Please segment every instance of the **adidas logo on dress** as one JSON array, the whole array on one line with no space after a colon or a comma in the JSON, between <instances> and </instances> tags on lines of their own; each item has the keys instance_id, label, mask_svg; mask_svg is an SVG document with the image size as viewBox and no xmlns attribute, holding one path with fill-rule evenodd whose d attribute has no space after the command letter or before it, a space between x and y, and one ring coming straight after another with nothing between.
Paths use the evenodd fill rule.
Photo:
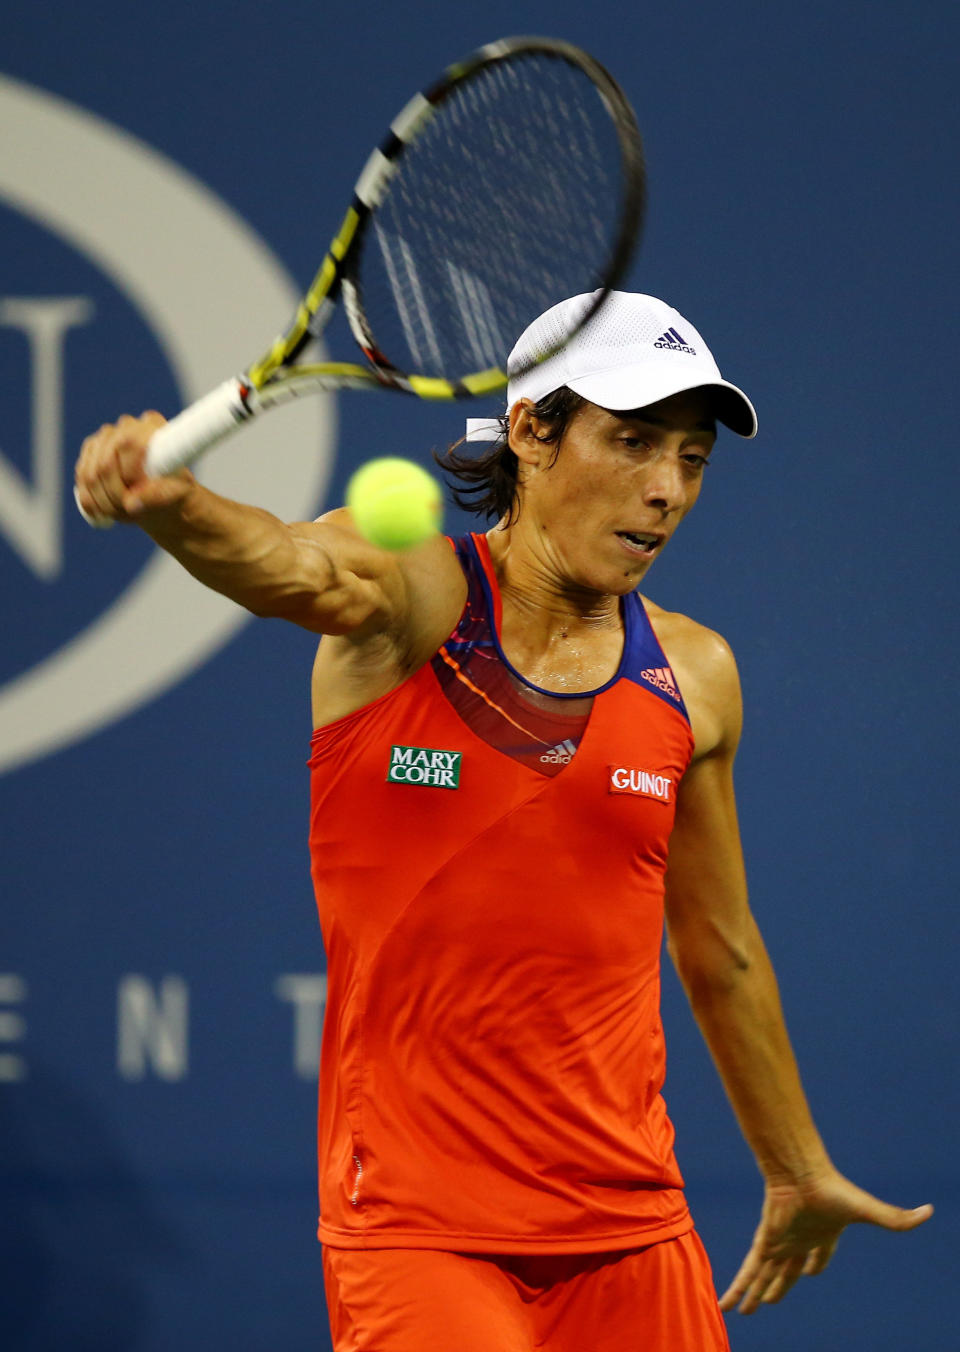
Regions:
<instances>
[{"instance_id":1,"label":"adidas logo on dress","mask_svg":"<svg viewBox=\"0 0 960 1352\"><path fill-rule=\"evenodd\" d=\"M686 341L675 328L671 327L653 344L656 349L663 349L686 353L690 355L696 355L696 349L686 343Z\"/></svg>"},{"instance_id":2,"label":"adidas logo on dress","mask_svg":"<svg viewBox=\"0 0 960 1352\"><path fill-rule=\"evenodd\" d=\"M679 701L680 697L672 671L668 666L659 668L647 668L640 673L641 678L665 693L675 700Z\"/></svg>"},{"instance_id":3,"label":"adidas logo on dress","mask_svg":"<svg viewBox=\"0 0 960 1352\"><path fill-rule=\"evenodd\" d=\"M568 764L577 750L576 744L568 738L552 747L539 758L541 762L555 764Z\"/></svg>"}]
</instances>

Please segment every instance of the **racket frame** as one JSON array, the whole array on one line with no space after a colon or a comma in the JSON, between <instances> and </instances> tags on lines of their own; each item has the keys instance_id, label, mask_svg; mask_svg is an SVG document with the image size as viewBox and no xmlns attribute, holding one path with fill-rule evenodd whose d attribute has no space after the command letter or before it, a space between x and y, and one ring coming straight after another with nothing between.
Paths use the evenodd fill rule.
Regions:
<instances>
[{"instance_id":1,"label":"racket frame","mask_svg":"<svg viewBox=\"0 0 960 1352\"><path fill-rule=\"evenodd\" d=\"M453 380L402 371L381 351L366 315L354 271L374 211L384 199L403 156L452 94L485 68L518 56L539 53L564 61L582 71L592 81L617 131L623 188L617 231L609 259L594 289L594 299L572 331L552 349L509 374L513 379L551 356L594 316L628 269L642 229L646 197L645 165L642 141L632 107L615 80L598 61L575 45L558 39L523 36L488 43L446 69L440 78L410 99L393 120L383 141L373 150L357 180L350 206L288 330L277 338L267 353L246 373L250 388L262 396L270 383L292 378L281 374L325 328L337 298L341 298L352 334L370 365L337 364L345 377L363 386L375 383L429 400L446 400L487 395L505 387L509 377L500 365L469 373ZM325 378L332 365L299 363L296 378Z\"/></svg>"},{"instance_id":2,"label":"racket frame","mask_svg":"<svg viewBox=\"0 0 960 1352\"><path fill-rule=\"evenodd\" d=\"M305 394L344 388L388 388L429 400L449 400L493 394L507 385L508 373L501 365L467 373L454 380L402 371L380 350L366 315L355 274L364 237L375 210L386 195L403 156L447 100L486 67L524 55L543 54L578 68L589 78L603 102L615 128L619 145L622 189L617 231L608 261L593 289L593 300L561 342L510 374L514 378L553 355L594 316L626 273L643 227L646 187L643 146L633 109L617 83L601 64L577 46L559 39L519 36L488 43L446 69L438 79L407 102L393 120L386 136L369 157L356 182L350 206L289 326L244 374L230 378L158 429L149 442L144 471L151 477L159 477L191 463L242 424L266 409ZM349 327L369 364L342 362L307 363L295 361L310 342L320 337L341 297ZM83 512L89 524L108 524Z\"/></svg>"}]
</instances>

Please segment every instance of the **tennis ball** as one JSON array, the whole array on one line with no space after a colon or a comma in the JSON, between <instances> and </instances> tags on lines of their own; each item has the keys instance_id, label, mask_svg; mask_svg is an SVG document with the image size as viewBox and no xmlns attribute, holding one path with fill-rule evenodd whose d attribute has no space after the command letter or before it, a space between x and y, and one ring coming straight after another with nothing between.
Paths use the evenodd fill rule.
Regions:
<instances>
[{"instance_id":1,"label":"tennis ball","mask_svg":"<svg viewBox=\"0 0 960 1352\"><path fill-rule=\"evenodd\" d=\"M346 501L359 532L373 544L388 550L402 550L421 543L439 530L442 518L442 493L439 483L417 463L398 457L385 457L366 462L351 476L346 489Z\"/></svg>"}]
</instances>

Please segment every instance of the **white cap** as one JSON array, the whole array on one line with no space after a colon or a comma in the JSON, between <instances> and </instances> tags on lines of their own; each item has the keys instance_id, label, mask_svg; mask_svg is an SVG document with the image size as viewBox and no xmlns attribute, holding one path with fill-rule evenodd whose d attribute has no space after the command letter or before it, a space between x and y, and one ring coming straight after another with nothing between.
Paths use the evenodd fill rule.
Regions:
<instances>
[{"instance_id":1,"label":"white cap","mask_svg":"<svg viewBox=\"0 0 960 1352\"><path fill-rule=\"evenodd\" d=\"M683 391L706 386L716 392L715 411L718 419L738 434L749 439L757 433L757 417L752 403L738 387L724 380L702 336L677 310L649 295L613 291L597 313L564 347L508 383L507 408L523 397L536 402L563 385L600 407L617 411L643 408ZM525 367L540 354L558 346L594 299L587 294L564 300L542 314L521 334L508 359L507 372ZM498 434L483 434L490 420L470 420L469 440L488 440Z\"/></svg>"}]
</instances>

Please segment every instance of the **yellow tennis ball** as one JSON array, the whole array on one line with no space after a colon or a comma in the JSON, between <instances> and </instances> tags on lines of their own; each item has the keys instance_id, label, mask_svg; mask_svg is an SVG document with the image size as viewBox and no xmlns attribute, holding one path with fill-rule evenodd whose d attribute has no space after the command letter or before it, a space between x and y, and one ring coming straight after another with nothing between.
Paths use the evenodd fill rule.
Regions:
<instances>
[{"instance_id":1,"label":"yellow tennis ball","mask_svg":"<svg viewBox=\"0 0 960 1352\"><path fill-rule=\"evenodd\" d=\"M384 457L367 462L352 475L346 488L346 503L352 512L356 526L364 537L382 549L401 550L421 543L439 530L442 518L442 492L439 484L428 472L414 462L398 457Z\"/></svg>"}]
</instances>

